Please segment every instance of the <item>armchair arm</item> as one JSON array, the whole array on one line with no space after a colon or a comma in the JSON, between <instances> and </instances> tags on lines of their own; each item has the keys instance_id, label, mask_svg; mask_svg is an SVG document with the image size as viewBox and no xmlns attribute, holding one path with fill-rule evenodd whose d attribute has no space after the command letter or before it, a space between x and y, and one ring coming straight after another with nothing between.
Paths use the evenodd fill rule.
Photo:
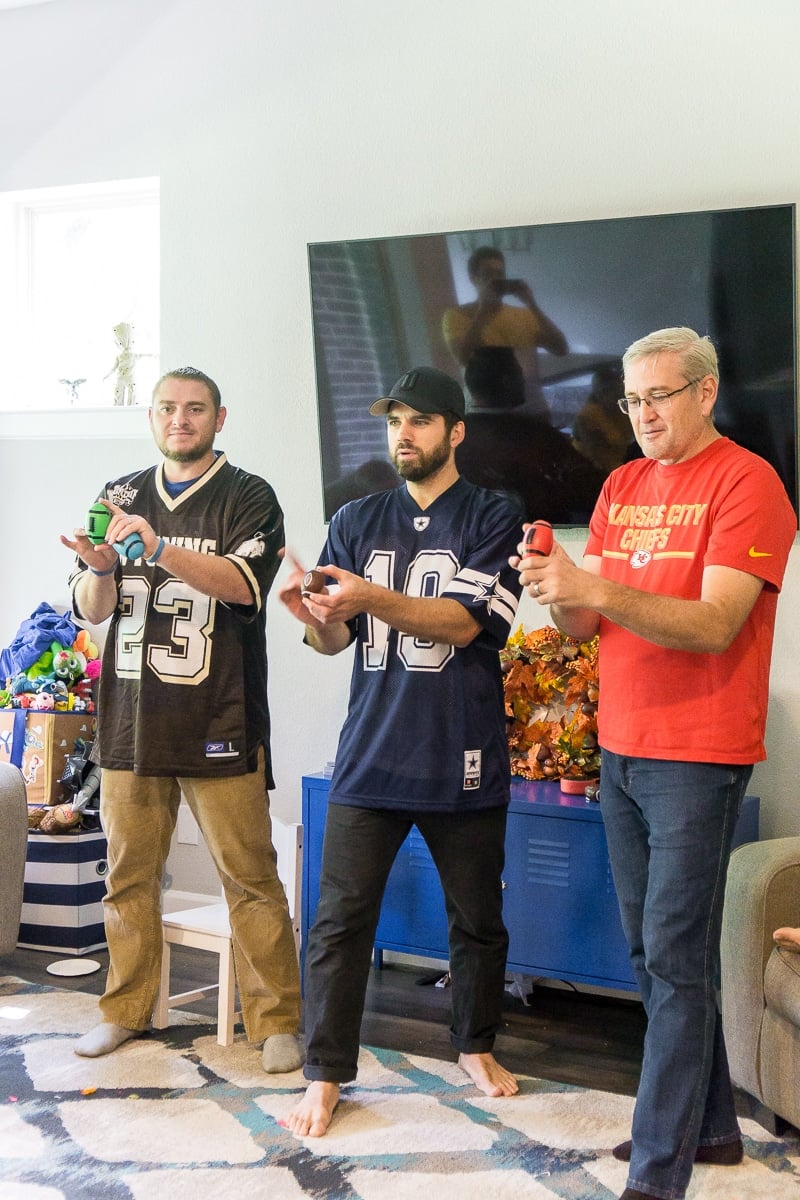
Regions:
<instances>
[{"instance_id":1,"label":"armchair arm","mask_svg":"<svg viewBox=\"0 0 800 1200\"><path fill-rule=\"evenodd\" d=\"M7 763L0 763L0 828L2 832L2 844L0 848L0 955L10 954L16 946L22 905L28 831L26 794L24 780L18 768Z\"/></svg>"},{"instance_id":2,"label":"armchair arm","mask_svg":"<svg viewBox=\"0 0 800 1200\"><path fill-rule=\"evenodd\" d=\"M721 971L723 1024L733 1082L757 1098L761 1099L760 1064L760 1037L765 1004L763 984L765 968L773 948L772 932L776 927L800 925L800 836L748 843L735 850L731 856L727 879L721 943Z\"/></svg>"}]
</instances>

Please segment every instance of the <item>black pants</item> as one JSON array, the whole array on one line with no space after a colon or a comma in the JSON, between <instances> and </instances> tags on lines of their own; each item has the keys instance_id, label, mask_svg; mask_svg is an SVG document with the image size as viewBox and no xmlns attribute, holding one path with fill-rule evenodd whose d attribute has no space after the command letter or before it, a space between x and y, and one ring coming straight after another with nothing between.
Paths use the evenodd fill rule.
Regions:
<instances>
[{"instance_id":1,"label":"black pants","mask_svg":"<svg viewBox=\"0 0 800 1200\"><path fill-rule=\"evenodd\" d=\"M507 809L502 807L463 813L407 813L330 804L327 814L320 882L320 899L306 954L304 1016L307 1051L305 1074L307 1079L344 1083L356 1077L361 1022L372 949L386 882L396 855L413 824L427 843L442 884L448 921L452 1010L451 1043L460 1052L475 1053L491 1051L501 1020L508 938L502 917L502 882Z\"/></svg>"}]
</instances>

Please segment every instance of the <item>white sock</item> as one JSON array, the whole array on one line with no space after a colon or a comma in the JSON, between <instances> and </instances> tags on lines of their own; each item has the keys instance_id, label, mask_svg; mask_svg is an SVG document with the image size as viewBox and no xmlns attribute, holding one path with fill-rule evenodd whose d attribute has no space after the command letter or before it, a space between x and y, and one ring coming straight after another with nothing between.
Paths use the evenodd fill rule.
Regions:
<instances>
[{"instance_id":1,"label":"white sock","mask_svg":"<svg viewBox=\"0 0 800 1200\"><path fill-rule=\"evenodd\" d=\"M139 1035L141 1031L119 1026L111 1023L101 1023L80 1038L73 1047L75 1054L86 1057L99 1057L114 1051L126 1041Z\"/></svg>"}]
</instances>

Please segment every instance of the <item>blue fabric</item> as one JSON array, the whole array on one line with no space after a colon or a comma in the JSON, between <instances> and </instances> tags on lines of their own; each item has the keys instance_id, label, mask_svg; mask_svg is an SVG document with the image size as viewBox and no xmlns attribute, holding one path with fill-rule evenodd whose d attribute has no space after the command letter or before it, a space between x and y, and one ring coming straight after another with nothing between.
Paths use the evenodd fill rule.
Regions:
<instances>
[{"instance_id":1,"label":"blue fabric","mask_svg":"<svg viewBox=\"0 0 800 1200\"><path fill-rule=\"evenodd\" d=\"M20 708L13 711L13 726L12 741L9 761L17 767L21 767L25 744L26 718L27 709Z\"/></svg>"},{"instance_id":2,"label":"blue fabric","mask_svg":"<svg viewBox=\"0 0 800 1200\"><path fill-rule=\"evenodd\" d=\"M72 647L80 629L72 621L70 612L59 614L48 604L43 602L34 611L28 619L22 622L11 644L0 652L0 683L4 682L7 678L28 669L55 641L66 647Z\"/></svg>"},{"instance_id":3,"label":"blue fabric","mask_svg":"<svg viewBox=\"0 0 800 1200\"><path fill-rule=\"evenodd\" d=\"M726 875L733 830L753 767L622 757L603 748L600 799L623 926L648 1020L642 1069L632 1128L633 1145L628 1186L665 1200L679 1200L685 1195L697 1147L734 1141L739 1135L718 1006L721 925Z\"/></svg>"}]
</instances>

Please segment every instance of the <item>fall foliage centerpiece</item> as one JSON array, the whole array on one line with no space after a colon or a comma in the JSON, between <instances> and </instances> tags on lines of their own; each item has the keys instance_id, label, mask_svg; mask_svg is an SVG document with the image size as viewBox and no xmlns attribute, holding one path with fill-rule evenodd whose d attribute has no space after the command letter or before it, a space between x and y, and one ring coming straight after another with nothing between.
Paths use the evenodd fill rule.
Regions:
<instances>
[{"instance_id":1,"label":"fall foliage centerpiece","mask_svg":"<svg viewBox=\"0 0 800 1200\"><path fill-rule=\"evenodd\" d=\"M600 775L600 753L597 742L598 660L598 638L583 643L568 637L552 626L527 632L521 627L513 634L500 654L503 672L507 730L512 774L531 780L554 779L593 780Z\"/></svg>"}]
</instances>

